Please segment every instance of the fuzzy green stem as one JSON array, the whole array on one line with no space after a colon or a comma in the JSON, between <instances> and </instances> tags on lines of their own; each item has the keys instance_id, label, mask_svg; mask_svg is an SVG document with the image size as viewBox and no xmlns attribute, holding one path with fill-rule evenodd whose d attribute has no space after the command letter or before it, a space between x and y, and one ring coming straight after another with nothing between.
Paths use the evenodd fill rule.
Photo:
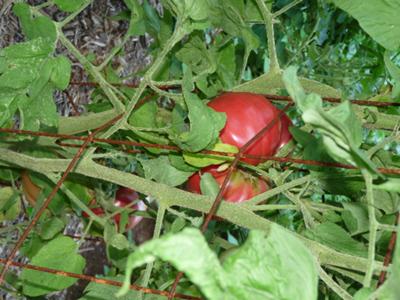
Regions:
<instances>
[{"instance_id":1,"label":"fuzzy green stem","mask_svg":"<svg viewBox=\"0 0 400 300\"><path fill-rule=\"evenodd\" d=\"M373 194L372 175L366 171L362 171L366 186L366 197L368 209L369 223L369 238L368 253L367 268L364 279L363 283L364 287L370 287L375 266L375 246L377 235L378 223L376 219L375 212L374 196Z\"/></svg>"},{"instance_id":2,"label":"fuzzy green stem","mask_svg":"<svg viewBox=\"0 0 400 300\"><path fill-rule=\"evenodd\" d=\"M275 73L275 72L279 72L280 69L276 51L275 39L274 32L273 15L266 5L266 3L262 0L256 0L257 4L262 15L265 23L266 32L268 41L267 40L268 46L269 55L270 63L270 72Z\"/></svg>"},{"instance_id":3,"label":"fuzzy green stem","mask_svg":"<svg viewBox=\"0 0 400 300\"><path fill-rule=\"evenodd\" d=\"M153 235L153 239L158 239L160 236L162 228L164 218L167 207L163 206L165 205L160 205L158 209L157 215L154 232ZM149 282L154 265L154 262L149 262L146 266L145 272L143 276L141 286L146 287L147 287ZM140 300L143 299L143 293L140 293L139 298Z\"/></svg>"}]
</instances>

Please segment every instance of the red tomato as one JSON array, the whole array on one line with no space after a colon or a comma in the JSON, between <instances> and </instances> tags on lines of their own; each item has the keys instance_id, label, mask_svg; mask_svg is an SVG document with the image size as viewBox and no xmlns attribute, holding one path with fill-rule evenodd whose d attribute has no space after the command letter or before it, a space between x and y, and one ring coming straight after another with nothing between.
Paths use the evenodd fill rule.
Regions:
<instances>
[{"instance_id":1,"label":"red tomato","mask_svg":"<svg viewBox=\"0 0 400 300\"><path fill-rule=\"evenodd\" d=\"M239 203L248 200L253 197L268 190L269 186L268 186L267 182L262 179L253 176L243 171L239 170L235 170L233 173L223 194L223 197L226 201ZM201 175L207 172L211 174L215 179L221 188L224 181L228 171L227 170L220 172L217 171L218 166L209 166L192 175L189 179L187 185L187 189L192 192L196 193L201 194L200 183Z\"/></svg>"},{"instance_id":2,"label":"red tomato","mask_svg":"<svg viewBox=\"0 0 400 300\"><path fill-rule=\"evenodd\" d=\"M292 136L289 130L289 127L293 125L290 119L284 114L281 118L281 130L280 143L278 147L278 150L287 144L292 138Z\"/></svg>"},{"instance_id":3,"label":"red tomato","mask_svg":"<svg viewBox=\"0 0 400 300\"><path fill-rule=\"evenodd\" d=\"M123 207L127 206L138 199L139 197L136 191L124 187L120 187L116 193L116 197L114 201L114 207ZM131 229L139 223L144 217L138 216L130 216L125 230ZM146 211L147 207L143 201L138 201L137 203L130 207L132 210L139 211ZM90 209L95 215L101 216L105 214L105 213L102 207L95 207ZM113 218L114 218L115 223L119 226L121 218L120 214L116 214ZM83 217L87 218L90 216L84 212L82 214ZM96 203L96 199L92 199L91 203Z\"/></svg>"},{"instance_id":4,"label":"red tomato","mask_svg":"<svg viewBox=\"0 0 400 300\"><path fill-rule=\"evenodd\" d=\"M233 145L239 148L243 146L255 136L259 132L279 116L280 110L276 107L262 95L241 92L237 93L229 92L221 95L209 102L208 106L219 112L224 112L227 118L225 127L220 133L220 139L225 143ZM292 137L288 129L292 124L289 118L283 113L280 118L273 124L269 130L251 145L245 153L248 154L262 156L272 156L282 147L290 141ZM268 190L269 186L265 180L251 176L251 175L239 170L235 170L232 175L227 187L223 195L224 199L231 202L243 202L259 194ZM210 173L215 179L221 187L227 175L227 171L219 172L217 170L218 166L209 166L201 170L190 177L187 184L187 189L192 192L197 193L201 193L200 186L200 175L206 172ZM242 161L255 165L263 160L247 158Z\"/></svg>"},{"instance_id":5,"label":"red tomato","mask_svg":"<svg viewBox=\"0 0 400 300\"><path fill-rule=\"evenodd\" d=\"M239 148L244 145L273 120L276 118L280 111L269 101L263 95L241 92L227 92L208 102L208 106L219 112L224 112L227 117L226 124L220 135L222 142L233 145ZM290 121L287 117L283 118L274 124L265 134L252 144L245 154L268 156L274 155L281 144L281 134L287 130L287 126L290 125ZM242 160L248 163L255 165L261 162L260 160L247 158ZM288 138L286 132L283 137Z\"/></svg>"}]
</instances>

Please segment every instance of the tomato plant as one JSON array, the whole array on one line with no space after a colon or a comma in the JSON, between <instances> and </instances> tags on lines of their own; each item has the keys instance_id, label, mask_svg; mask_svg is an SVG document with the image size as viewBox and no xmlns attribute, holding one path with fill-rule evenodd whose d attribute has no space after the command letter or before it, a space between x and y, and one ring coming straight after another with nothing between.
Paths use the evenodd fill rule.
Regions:
<instances>
[{"instance_id":1,"label":"tomato plant","mask_svg":"<svg viewBox=\"0 0 400 300\"><path fill-rule=\"evenodd\" d=\"M250 140L260 131L278 117L280 110L273 105L270 101L263 96L258 94L238 92L229 92L219 96L209 102L208 106L219 112L225 113L227 118L225 126L220 134L222 142L233 145L239 148L246 144ZM270 156L276 153L278 149L289 141L291 137L288 128L291 124L290 120L284 113L271 127L267 132L256 141L246 150L245 154L264 156ZM242 160L251 164L256 164L262 161L257 159L247 158Z\"/></svg>"},{"instance_id":2,"label":"tomato plant","mask_svg":"<svg viewBox=\"0 0 400 300\"><path fill-rule=\"evenodd\" d=\"M171 285L181 294L169 298L220 299L397 299L396 283L400 281L400 247L394 248L400 205L400 152L398 135L400 83L400 30L398 1L333 0L329 1L267 0L134 0L108 1L106 10L103 1L81 0L28 1L6 1L0 15L0 52L0 241L4 256L0 262L0 298L45 298L59 291L73 299L108 299L116 296L115 281L124 282L126 299L148 298L147 292L163 297ZM230 163L235 152L275 120L272 126L246 150L247 157L236 165L223 196L227 201L215 203L215 194L227 176L227 171L216 165ZM106 258L98 273L85 270L89 251L79 251L83 241L103 244ZM91 282L84 291L70 297L68 293L83 272L101 277L83 276ZM137 193L152 202L154 218L141 219L138 210L146 210ZM281 113L282 101L291 102L290 117ZM101 195L112 195L116 185L127 187L118 189L114 199ZM218 259L227 249L230 254L223 263ZM135 292L132 284L143 287ZM85 221L89 214L94 223ZM254 202L245 201L257 195ZM285 158L270 157L285 154Z\"/></svg>"},{"instance_id":3,"label":"tomato plant","mask_svg":"<svg viewBox=\"0 0 400 300\"><path fill-rule=\"evenodd\" d=\"M235 170L232 174L228 184L223 194L223 198L227 201L237 203L245 201L263 192L267 191L269 187L267 182L261 178L255 177L250 174L240 170ZM205 168L204 168L190 177L188 181L187 186L188 190L195 193L201 193L200 184L201 176L205 173L210 173L214 178L217 182L220 188L226 177L228 170L218 171L218 166L210 166Z\"/></svg>"}]
</instances>

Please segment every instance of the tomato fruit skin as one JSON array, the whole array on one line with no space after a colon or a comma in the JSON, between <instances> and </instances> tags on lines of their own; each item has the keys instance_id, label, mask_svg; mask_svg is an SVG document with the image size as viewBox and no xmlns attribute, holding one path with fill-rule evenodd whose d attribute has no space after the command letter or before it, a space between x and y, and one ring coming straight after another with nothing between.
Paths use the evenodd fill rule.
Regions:
<instances>
[{"instance_id":1,"label":"tomato fruit skin","mask_svg":"<svg viewBox=\"0 0 400 300\"><path fill-rule=\"evenodd\" d=\"M210 101L207 105L217 111L225 113L227 118L225 127L220 133L220 139L225 143L233 145L239 148L246 144L250 140L260 131L273 121L279 115L280 111L268 100L264 96L256 94L240 92L229 92L221 95ZM286 117L284 124L278 119L267 132L251 145L245 153L248 154L262 156L271 156L275 154L281 143L282 125L288 125L286 121L291 121ZM255 165L262 161L251 158L247 158L242 161Z\"/></svg>"},{"instance_id":2,"label":"tomato fruit skin","mask_svg":"<svg viewBox=\"0 0 400 300\"><path fill-rule=\"evenodd\" d=\"M234 170L229 181L227 186L223 194L224 199L229 202L239 203L250 199L255 196L268 190L269 188L268 183L264 180L260 178L257 178L243 171L239 170ZM221 172L217 172L218 166L209 166L192 175L189 179L187 185L188 191L195 193L201 194L200 184L201 176L205 173L210 173L218 183L219 187L221 187L226 177L228 172L227 170Z\"/></svg>"},{"instance_id":3,"label":"tomato fruit skin","mask_svg":"<svg viewBox=\"0 0 400 300\"><path fill-rule=\"evenodd\" d=\"M133 202L140 198L137 192L131 189L123 187L121 187L116 191L116 196L114 200L114 207L124 207L129 205ZM144 217L138 216L129 216L128 224L127 224L125 229L127 230L131 229L137 225ZM129 208L136 211L146 211L147 207L143 201L139 201L132 206ZM105 215L105 210L101 207L95 207L90 209L95 215L100 216ZM119 226L121 219L121 214L117 214L112 217L119 228ZM85 218L89 218L89 215L83 211L82 216ZM96 199L92 199L91 203L96 203Z\"/></svg>"},{"instance_id":4,"label":"tomato fruit skin","mask_svg":"<svg viewBox=\"0 0 400 300\"><path fill-rule=\"evenodd\" d=\"M292 140L292 136L289 130L289 127L293 126L292 122L291 121L287 116L285 113L281 118L281 130L280 143L278 147L278 150L284 146Z\"/></svg>"}]
</instances>

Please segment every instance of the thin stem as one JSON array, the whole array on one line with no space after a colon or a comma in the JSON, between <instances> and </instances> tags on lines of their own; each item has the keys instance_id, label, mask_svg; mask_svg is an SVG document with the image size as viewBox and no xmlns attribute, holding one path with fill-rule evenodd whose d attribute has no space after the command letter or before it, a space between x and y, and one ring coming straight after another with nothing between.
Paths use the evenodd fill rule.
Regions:
<instances>
[{"instance_id":1,"label":"thin stem","mask_svg":"<svg viewBox=\"0 0 400 300\"><path fill-rule=\"evenodd\" d=\"M299 208L297 205L289 204L269 204L265 205L255 205L247 208L250 209L252 211L257 211L276 210L299 210Z\"/></svg>"},{"instance_id":2,"label":"thin stem","mask_svg":"<svg viewBox=\"0 0 400 300\"><path fill-rule=\"evenodd\" d=\"M120 44L116 47L114 47L110 53L99 66L96 67L96 68L99 72L103 70L113 58L124 46L128 41L131 36L128 31L124 36L124 37Z\"/></svg>"},{"instance_id":3,"label":"thin stem","mask_svg":"<svg viewBox=\"0 0 400 300\"><path fill-rule=\"evenodd\" d=\"M67 37L63 34L60 26L58 26L57 29L59 35L59 39L62 43L75 57L85 68L90 74L98 83L112 104L115 109L120 113L124 111L124 106L112 90L112 86L108 83L102 75L96 68L96 67L91 64L86 57L82 55L78 49L69 41Z\"/></svg>"},{"instance_id":4,"label":"thin stem","mask_svg":"<svg viewBox=\"0 0 400 300\"><path fill-rule=\"evenodd\" d=\"M255 205L260 203L279 194L292 188L296 186L305 184L307 182L312 179L312 175L308 175L303 177L296 179L272 189L258 195L247 201L241 203L242 206L247 207Z\"/></svg>"},{"instance_id":5,"label":"thin stem","mask_svg":"<svg viewBox=\"0 0 400 300\"><path fill-rule=\"evenodd\" d=\"M377 235L378 223L376 219L375 212L374 198L372 184L372 175L365 171L362 171L366 186L366 198L368 207L369 225L369 238L368 255L367 270L364 279L363 283L364 287L370 287L374 270L375 264L374 266L375 256L375 246Z\"/></svg>"},{"instance_id":6,"label":"thin stem","mask_svg":"<svg viewBox=\"0 0 400 300\"><path fill-rule=\"evenodd\" d=\"M92 3L92 0L89 0L85 2L79 9L68 16L62 21L58 23L59 28L61 28L67 24L71 21L77 16L88 6Z\"/></svg>"},{"instance_id":7,"label":"thin stem","mask_svg":"<svg viewBox=\"0 0 400 300\"><path fill-rule=\"evenodd\" d=\"M273 16L271 12L266 5L266 3L262 0L256 0L258 6L263 17L265 24L266 31L268 42L267 40L268 46L269 55L270 63L270 72L275 73L273 72L278 72L280 69L276 51L276 49L274 31Z\"/></svg>"},{"instance_id":8,"label":"thin stem","mask_svg":"<svg viewBox=\"0 0 400 300\"><path fill-rule=\"evenodd\" d=\"M378 223L378 229L387 231L391 232L395 232L397 230L397 226L391 225L386 224Z\"/></svg>"},{"instance_id":9,"label":"thin stem","mask_svg":"<svg viewBox=\"0 0 400 300\"><path fill-rule=\"evenodd\" d=\"M281 9L274 13L273 14L273 18L276 18L283 14L287 11L289 10L293 7L302 2L302 0L296 0L292 2L285 6Z\"/></svg>"},{"instance_id":10,"label":"thin stem","mask_svg":"<svg viewBox=\"0 0 400 300\"><path fill-rule=\"evenodd\" d=\"M163 205L160 205L158 209L157 215L154 232L153 235L153 239L158 239L160 236L162 228L164 218L167 207ZM154 266L154 262L151 262L147 264L145 272L142 279L141 286L146 287L147 287L150 279L152 270ZM143 293L140 293L139 298L139 299L143 299Z\"/></svg>"},{"instance_id":11,"label":"thin stem","mask_svg":"<svg viewBox=\"0 0 400 300\"><path fill-rule=\"evenodd\" d=\"M337 283L324 271L320 265L318 265L319 273L320 277L330 289L332 289L341 299L348 300L352 300L353 298L352 296Z\"/></svg>"}]
</instances>

